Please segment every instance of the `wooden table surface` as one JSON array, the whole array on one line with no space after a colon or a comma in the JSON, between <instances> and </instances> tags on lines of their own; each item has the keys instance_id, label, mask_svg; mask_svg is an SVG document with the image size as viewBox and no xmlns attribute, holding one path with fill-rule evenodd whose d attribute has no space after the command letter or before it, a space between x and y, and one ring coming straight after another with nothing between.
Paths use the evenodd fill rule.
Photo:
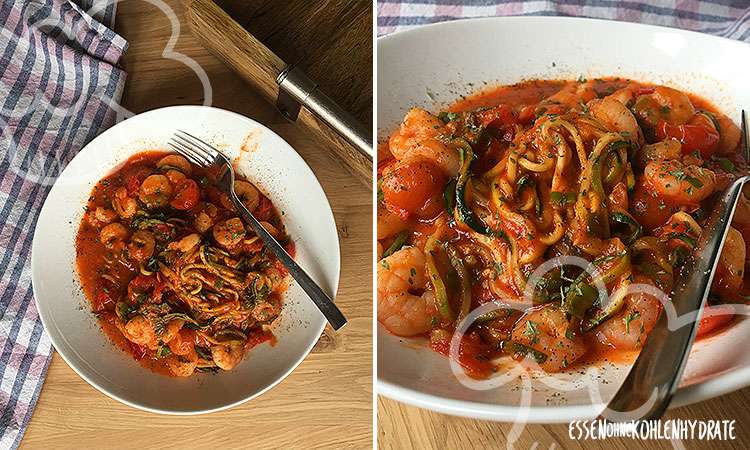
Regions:
<instances>
[{"instance_id":1,"label":"wooden table surface","mask_svg":"<svg viewBox=\"0 0 750 450\"><path fill-rule=\"evenodd\" d=\"M301 133L271 106L255 94L196 42L182 20L182 7L176 0L167 2L183 23L176 50L192 58L208 73L213 89L213 105L241 113L268 126L290 143L313 169L326 192L334 213L341 245L342 269L337 301L350 322L335 339L323 339L312 353L292 374L273 389L252 401L227 411L200 416L178 417L147 413L124 405L100 393L75 374L58 355L54 356L35 411L20 448L71 449L103 448L174 449L217 448L372 448L372 309L371 304L372 194L344 170L340 163L330 157L322 146ZM123 103L130 111L139 112L169 105L203 103L203 96L200 81L191 69L177 61L164 58L162 52L171 34L170 21L160 10L148 2L129 0L119 2L116 30L131 43L125 61L128 77Z\"/></svg>"},{"instance_id":2,"label":"wooden table surface","mask_svg":"<svg viewBox=\"0 0 750 450\"><path fill-rule=\"evenodd\" d=\"M384 397L378 396L378 432L377 441L379 450L418 449L422 450L459 448L464 449L508 448L523 449L595 449L600 448L630 450L635 448L652 449L683 448L670 442L652 440L644 441L620 438L603 441L578 441L569 439L568 424L540 425L527 425L518 432L511 432L513 424L468 419L441 414L407 405ZM706 401L668 411L663 419L704 420L736 420L736 441L714 441L682 440L685 449L724 449L729 448L750 449L750 387L739 391ZM514 443L508 447L508 440Z\"/></svg>"}]
</instances>

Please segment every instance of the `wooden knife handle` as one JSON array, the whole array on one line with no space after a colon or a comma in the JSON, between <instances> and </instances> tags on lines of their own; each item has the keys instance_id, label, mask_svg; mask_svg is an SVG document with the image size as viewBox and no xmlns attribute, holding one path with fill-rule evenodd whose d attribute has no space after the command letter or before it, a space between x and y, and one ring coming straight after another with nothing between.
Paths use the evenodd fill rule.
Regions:
<instances>
[{"instance_id":1,"label":"wooden knife handle","mask_svg":"<svg viewBox=\"0 0 750 450\"><path fill-rule=\"evenodd\" d=\"M186 0L186 18L193 35L210 51L248 83L264 95L269 102L275 104L279 91L279 87L276 79L287 64L261 42L243 28L223 10L211 0ZM372 190L372 160L361 153L303 106L296 121L302 128L309 131L330 147L345 164L348 170L366 186Z\"/></svg>"}]
</instances>

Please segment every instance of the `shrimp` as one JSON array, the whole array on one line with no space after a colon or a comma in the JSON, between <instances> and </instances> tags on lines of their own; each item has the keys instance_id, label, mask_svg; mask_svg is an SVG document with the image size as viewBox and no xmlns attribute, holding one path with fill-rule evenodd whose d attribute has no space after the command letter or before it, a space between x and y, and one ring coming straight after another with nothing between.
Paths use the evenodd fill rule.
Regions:
<instances>
[{"instance_id":1,"label":"shrimp","mask_svg":"<svg viewBox=\"0 0 750 450\"><path fill-rule=\"evenodd\" d=\"M139 199L150 208L164 207L168 204L172 194L172 187L167 176L155 174L147 177L142 183L139 190Z\"/></svg>"},{"instance_id":2,"label":"shrimp","mask_svg":"<svg viewBox=\"0 0 750 450\"><path fill-rule=\"evenodd\" d=\"M154 350L158 347L158 340L153 325L149 319L142 315L137 315L131 319L125 324L123 326L119 327L124 336L130 341L138 345Z\"/></svg>"},{"instance_id":3,"label":"shrimp","mask_svg":"<svg viewBox=\"0 0 750 450\"><path fill-rule=\"evenodd\" d=\"M638 160L642 168L651 161L679 159L682 153L682 146L680 141L671 138L652 144L644 145L640 150L638 154Z\"/></svg>"},{"instance_id":4,"label":"shrimp","mask_svg":"<svg viewBox=\"0 0 750 450\"><path fill-rule=\"evenodd\" d=\"M712 113L718 123L720 137L717 150L719 154L728 155L734 154L735 151L739 145L741 136L741 130L729 117L721 113Z\"/></svg>"},{"instance_id":5,"label":"shrimp","mask_svg":"<svg viewBox=\"0 0 750 450\"><path fill-rule=\"evenodd\" d=\"M279 286L285 279L287 273L283 273L274 267L268 267L265 271L265 275L268 281L267 281L269 288L273 289L273 286Z\"/></svg>"},{"instance_id":6,"label":"shrimp","mask_svg":"<svg viewBox=\"0 0 750 450\"><path fill-rule=\"evenodd\" d=\"M214 225L215 219L218 213L218 208L211 203L206 203L201 206L196 216L194 223L197 231L204 233L210 229Z\"/></svg>"},{"instance_id":7,"label":"shrimp","mask_svg":"<svg viewBox=\"0 0 750 450\"><path fill-rule=\"evenodd\" d=\"M712 289L725 296L731 297L737 294L742 287L744 274L746 251L745 241L741 233L733 227L730 227L718 262L714 282L713 280Z\"/></svg>"},{"instance_id":8,"label":"shrimp","mask_svg":"<svg viewBox=\"0 0 750 450\"><path fill-rule=\"evenodd\" d=\"M609 96L601 99L597 99L593 100L588 103L589 110L592 116L610 130L625 134L635 143L640 147L644 140L642 132L634 116L626 106L617 100Z\"/></svg>"},{"instance_id":9,"label":"shrimp","mask_svg":"<svg viewBox=\"0 0 750 450\"><path fill-rule=\"evenodd\" d=\"M673 125L681 125L687 123L695 114L695 110L688 96L683 92L663 86L659 86L654 89L653 93L639 96L636 100L632 108L633 112L644 125L646 129L652 132L660 122L664 121Z\"/></svg>"},{"instance_id":10,"label":"shrimp","mask_svg":"<svg viewBox=\"0 0 750 450\"><path fill-rule=\"evenodd\" d=\"M167 343L172 353L176 355L189 355L193 352L195 352L195 331L184 328L179 331L177 335Z\"/></svg>"},{"instance_id":11,"label":"shrimp","mask_svg":"<svg viewBox=\"0 0 750 450\"><path fill-rule=\"evenodd\" d=\"M187 377L192 375L197 367L199 358L197 352L193 349L191 351L183 355L175 354L170 355L166 360L167 365L173 375L180 377Z\"/></svg>"},{"instance_id":12,"label":"shrimp","mask_svg":"<svg viewBox=\"0 0 750 450\"><path fill-rule=\"evenodd\" d=\"M260 200L260 194L257 188L252 184L245 181L238 180L234 182L234 188L235 192L242 202L250 211L254 211L259 206Z\"/></svg>"},{"instance_id":13,"label":"shrimp","mask_svg":"<svg viewBox=\"0 0 750 450\"><path fill-rule=\"evenodd\" d=\"M236 344L232 344L227 346L223 345L215 345L211 346L211 353L214 363L220 368L224 370L232 370L240 361L244 355L244 349L242 345Z\"/></svg>"},{"instance_id":14,"label":"shrimp","mask_svg":"<svg viewBox=\"0 0 750 450\"><path fill-rule=\"evenodd\" d=\"M186 175L189 175L191 171L191 166L188 160L180 155L173 154L165 156L156 163L156 167L162 169L167 168L168 170L173 169L179 170L181 172Z\"/></svg>"},{"instance_id":15,"label":"shrimp","mask_svg":"<svg viewBox=\"0 0 750 450\"><path fill-rule=\"evenodd\" d=\"M569 323L565 315L558 307L552 305L533 309L526 313L523 318L516 323L511 335L513 341L546 355L546 359L539 364L546 372L556 372L567 368L586 353L587 349L582 337L568 332Z\"/></svg>"},{"instance_id":16,"label":"shrimp","mask_svg":"<svg viewBox=\"0 0 750 450\"><path fill-rule=\"evenodd\" d=\"M171 242L168 246L168 250L176 250L181 252L186 253L191 250L201 242L201 237L198 233L193 233L186 236L175 242Z\"/></svg>"},{"instance_id":17,"label":"shrimp","mask_svg":"<svg viewBox=\"0 0 750 450\"><path fill-rule=\"evenodd\" d=\"M236 217L216 224L213 228L213 235L217 243L225 247L233 247L239 243L245 236L245 229L242 220Z\"/></svg>"},{"instance_id":18,"label":"shrimp","mask_svg":"<svg viewBox=\"0 0 750 450\"><path fill-rule=\"evenodd\" d=\"M118 222L117 222L106 225L100 232L100 240L107 248L118 251L123 249L125 246L125 241L128 237L129 232L126 227Z\"/></svg>"},{"instance_id":19,"label":"shrimp","mask_svg":"<svg viewBox=\"0 0 750 450\"><path fill-rule=\"evenodd\" d=\"M562 105L572 109L583 103L585 103L597 97L593 82L577 83L566 83L559 91L543 100L539 103L540 109L544 107L544 110L538 112L556 113L561 112L558 105Z\"/></svg>"},{"instance_id":20,"label":"shrimp","mask_svg":"<svg viewBox=\"0 0 750 450\"><path fill-rule=\"evenodd\" d=\"M686 124L695 114L695 109L686 93L681 91L664 86L657 86L651 96L660 107L664 119L673 124Z\"/></svg>"},{"instance_id":21,"label":"shrimp","mask_svg":"<svg viewBox=\"0 0 750 450\"><path fill-rule=\"evenodd\" d=\"M406 229L407 225L400 217L384 208L378 208L377 215L377 239L380 240L397 234Z\"/></svg>"},{"instance_id":22,"label":"shrimp","mask_svg":"<svg viewBox=\"0 0 750 450\"><path fill-rule=\"evenodd\" d=\"M281 237L281 232L273 225L268 222L264 221L259 222L263 228L270 234L275 238L278 239Z\"/></svg>"},{"instance_id":23,"label":"shrimp","mask_svg":"<svg viewBox=\"0 0 750 450\"><path fill-rule=\"evenodd\" d=\"M112 199L112 205L115 212L122 218L128 219L133 217L137 211L137 203L135 199L129 197L127 188L123 186L116 190Z\"/></svg>"},{"instance_id":24,"label":"shrimp","mask_svg":"<svg viewBox=\"0 0 750 450\"><path fill-rule=\"evenodd\" d=\"M399 129L392 135L389 141L389 150L396 159L405 163L425 159L433 162L450 177L455 177L458 173L460 162L457 150L441 142L437 138L446 132L444 125L437 117L422 109L412 108L407 114Z\"/></svg>"},{"instance_id":25,"label":"shrimp","mask_svg":"<svg viewBox=\"0 0 750 450\"><path fill-rule=\"evenodd\" d=\"M176 185L183 180L187 178L185 174L179 170L171 169L164 174L173 185Z\"/></svg>"},{"instance_id":26,"label":"shrimp","mask_svg":"<svg viewBox=\"0 0 750 450\"><path fill-rule=\"evenodd\" d=\"M636 92L641 88L638 84L630 82L624 87L607 96L621 103L627 107L631 107L635 100Z\"/></svg>"},{"instance_id":27,"label":"shrimp","mask_svg":"<svg viewBox=\"0 0 750 450\"><path fill-rule=\"evenodd\" d=\"M644 169L643 182L649 186L661 197L679 204L696 204L708 197L714 190L716 183L716 176L713 171L694 165L686 165L677 160L667 160L663 161L653 161L648 163Z\"/></svg>"},{"instance_id":28,"label":"shrimp","mask_svg":"<svg viewBox=\"0 0 750 450\"><path fill-rule=\"evenodd\" d=\"M88 215L88 223L95 227L99 227L110 223L117 219L118 215L112 210L107 208L101 207L97 207L92 214Z\"/></svg>"},{"instance_id":29,"label":"shrimp","mask_svg":"<svg viewBox=\"0 0 750 450\"><path fill-rule=\"evenodd\" d=\"M153 233L143 230L138 230L131 237L128 246L128 256L138 262L142 263L149 259L153 255L156 243Z\"/></svg>"},{"instance_id":30,"label":"shrimp","mask_svg":"<svg viewBox=\"0 0 750 450\"><path fill-rule=\"evenodd\" d=\"M168 343L173 340L177 336L184 325L185 321L181 319L173 319L166 324L160 332L155 334L161 342Z\"/></svg>"},{"instance_id":31,"label":"shrimp","mask_svg":"<svg viewBox=\"0 0 750 450\"><path fill-rule=\"evenodd\" d=\"M430 330L437 321L438 313L434 293L427 289L426 261L422 251L413 247L409 247L398 251L380 261L377 268L378 299L377 318L389 332L399 336L412 336L424 333ZM413 293L423 291L421 295Z\"/></svg>"},{"instance_id":32,"label":"shrimp","mask_svg":"<svg viewBox=\"0 0 750 450\"><path fill-rule=\"evenodd\" d=\"M596 328L596 338L601 343L622 350L633 350L641 348L650 332L656 324L662 309L661 302L657 298L647 294L639 292L627 296L624 300L624 306L619 313ZM642 275L635 275L633 283L654 285L652 280Z\"/></svg>"}]
</instances>

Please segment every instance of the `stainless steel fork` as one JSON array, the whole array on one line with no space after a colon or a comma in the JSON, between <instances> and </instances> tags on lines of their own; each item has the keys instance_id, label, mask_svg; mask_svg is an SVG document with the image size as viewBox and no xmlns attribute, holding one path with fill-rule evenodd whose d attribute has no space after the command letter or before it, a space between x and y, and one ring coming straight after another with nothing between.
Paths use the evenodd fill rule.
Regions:
<instances>
[{"instance_id":1,"label":"stainless steel fork","mask_svg":"<svg viewBox=\"0 0 750 450\"><path fill-rule=\"evenodd\" d=\"M229 195L235 207L242 217L287 269L331 325L334 330L338 330L348 321L331 299L290 256L278 242L259 222L240 200L234 190L235 173L230 160L217 149L200 139L184 131L178 130L169 143L177 152L195 164L207 168L216 181L216 187Z\"/></svg>"}]
</instances>

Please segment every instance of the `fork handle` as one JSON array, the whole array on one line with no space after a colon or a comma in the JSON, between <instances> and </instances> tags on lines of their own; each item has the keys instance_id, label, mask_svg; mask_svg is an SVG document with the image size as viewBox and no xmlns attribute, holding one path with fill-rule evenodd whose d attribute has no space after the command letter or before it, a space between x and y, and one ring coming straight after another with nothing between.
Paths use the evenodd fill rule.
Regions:
<instances>
[{"instance_id":1,"label":"fork handle","mask_svg":"<svg viewBox=\"0 0 750 450\"><path fill-rule=\"evenodd\" d=\"M334 330L338 330L346 324L347 320L332 300L308 274L299 266L279 243L259 222L232 191L230 196L235 206L244 220L249 223L258 236L262 239L267 246L282 263L324 316Z\"/></svg>"}]
</instances>

